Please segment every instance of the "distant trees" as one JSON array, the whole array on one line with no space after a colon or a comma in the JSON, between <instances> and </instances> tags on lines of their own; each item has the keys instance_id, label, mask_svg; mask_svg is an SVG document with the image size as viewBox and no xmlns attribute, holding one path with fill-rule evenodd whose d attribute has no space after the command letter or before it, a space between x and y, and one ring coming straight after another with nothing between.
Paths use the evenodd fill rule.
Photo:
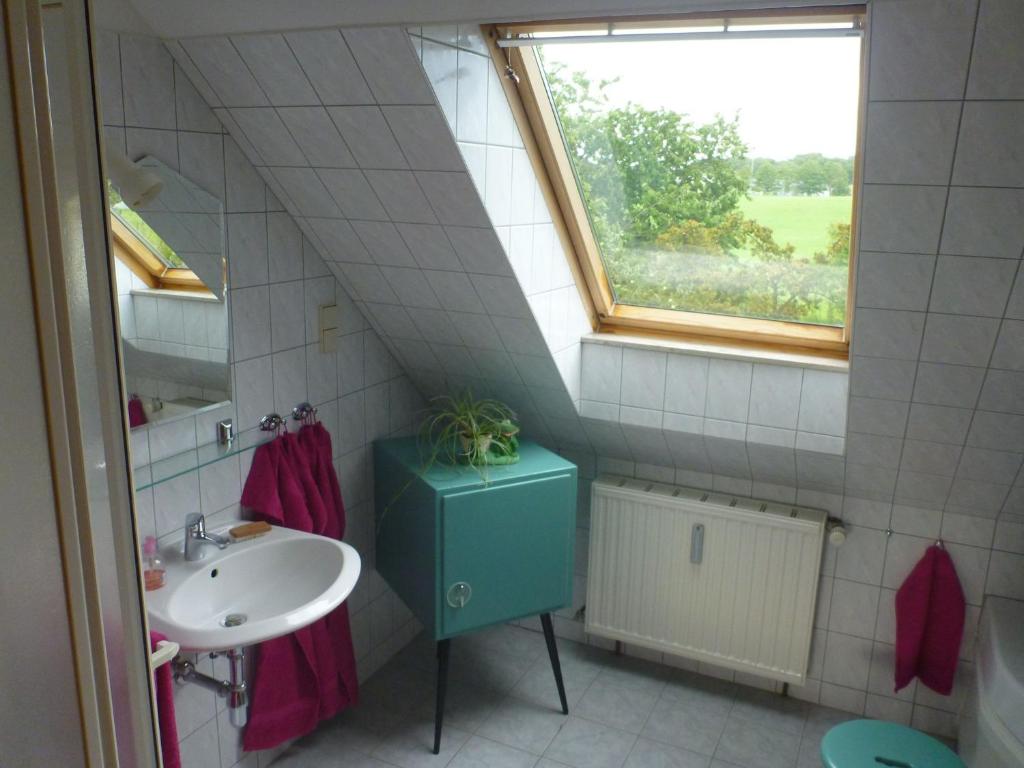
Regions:
<instances>
[{"instance_id":1,"label":"distant trees","mask_svg":"<svg viewBox=\"0 0 1024 768\"><path fill-rule=\"evenodd\" d=\"M681 114L664 109L652 110L633 104L612 107L605 93L608 82L593 83L580 72L567 72L556 65L546 67L548 84L617 300L637 305L815 322L843 322L846 285L845 269L831 269L848 259L849 224L845 225L846 246L840 228L830 232L830 245L823 253L798 257L792 244L778 242L771 228L744 217L738 205L751 189L766 194L849 194L853 162L808 153L786 161L749 160L736 117L697 124Z\"/></svg>"},{"instance_id":2,"label":"distant trees","mask_svg":"<svg viewBox=\"0 0 1024 768\"><path fill-rule=\"evenodd\" d=\"M824 193L837 196L849 196L853 179L853 159L828 158L816 153L800 155L788 160L780 161L771 159L757 158L752 161L752 189L763 194L790 194L813 195Z\"/></svg>"}]
</instances>

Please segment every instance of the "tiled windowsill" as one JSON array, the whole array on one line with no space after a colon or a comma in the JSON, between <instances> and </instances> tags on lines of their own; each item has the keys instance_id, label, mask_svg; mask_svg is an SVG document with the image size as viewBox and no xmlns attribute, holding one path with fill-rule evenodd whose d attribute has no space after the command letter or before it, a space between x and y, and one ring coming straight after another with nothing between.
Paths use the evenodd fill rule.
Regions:
<instances>
[{"instance_id":1,"label":"tiled windowsill","mask_svg":"<svg viewBox=\"0 0 1024 768\"><path fill-rule=\"evenodd\" d=\"M848 395L848 367L846 362L783 353L747 355L742 348L614 335L593 334L582 337L579 411L582 418L594 423L616 423L629 443L631 435L641 449L654 447L652 457L658 454L663 441L684 455L688 447L700 449L732 442L835 456L844 454Z\"/></svg>"},{"instance_id":2,"label":"tiled windowsill","mask_svg":"<svg viewBox=\"0 0 1024 768\"><path fill-rule=\"evenodd\" d=\"M732 345L686 341L648 336L598 333L591 333L582 337L581 342L659 351L670 351L702 356L737 360L755 363L766 363L837 372L849 372L849 361L814 355L780 351L775 351L753 347L747 348L737 345Z\"/></svg>"}]
</instances>

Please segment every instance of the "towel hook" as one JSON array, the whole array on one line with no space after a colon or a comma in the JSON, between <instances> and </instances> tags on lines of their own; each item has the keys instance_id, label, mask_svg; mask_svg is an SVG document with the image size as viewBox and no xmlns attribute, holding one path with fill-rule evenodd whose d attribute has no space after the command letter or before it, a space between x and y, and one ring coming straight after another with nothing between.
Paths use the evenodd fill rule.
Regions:
<instances>
[{"instance_id":1,"label":"towel hook","mask_svg":"<svg viewBox=\"0 0 1024 768\"><path fill-rule=\"evenodd\" d=\"M317 414L317 409L307 402L302 402L293 408L292 413L292 419L299 421L305 425L316 424Z\"/></svg>"},{"instance_id":2,"label":"towel hook","mask_svg":"<svg viewBox=\"0 0 1024 768\"><path fill-rule=\"evenodd\" d=\"M280 415L272 413L262 417L259 422L259 430L269 432L273 431L278 436L281 434L282 430L287 431L287 425Z\"/></svg>"}]
</instances>

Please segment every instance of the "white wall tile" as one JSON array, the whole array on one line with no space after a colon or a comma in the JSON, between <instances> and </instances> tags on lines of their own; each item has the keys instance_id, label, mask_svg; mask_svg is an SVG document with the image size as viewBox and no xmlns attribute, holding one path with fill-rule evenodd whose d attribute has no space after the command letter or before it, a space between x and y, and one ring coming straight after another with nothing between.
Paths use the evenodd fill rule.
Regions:
<instances>
[{"instance_id":1,"label":"white wall tile","mask_svg":"<svg viewBox=\"0 0 1024 768\"><path fill-rule=\"evenodd\" d=\"M123 79L124 121L125 125L149 128L176 129L174 86L173 62L167 50L159 40L150 37L130 35L120 35L121 74Z\"/></svg>"},{"instance_id":2,"label":"white wall tile","mask_svg":"<svg viewBox=\"0 0 1024 768\"><path fill-rule=\"evenodd\" d=\"M898 253L934 253L938 247L946 190L941 187L907 186L867 184L863 188L860 246L863 250ZM900 216L894 218L893 211L900 211Z\"/></svg>"},{"instance_id":3,"label":"white wall tile","mask_svg":"<svg viewBox=\"0 0 1024 768\"><path fill-rule=\"evenodd\" d=\"M907 438L955 444L962 444L966 436L971 420L971 411L967 409L927 405L915 403L911 406L910 414L907 424Z\"/></svg>"},{"instance_id":4,"label":"white wall tile","mask_svg":"<svg viewBox=\"0 0 1024 768\"><path fill-rule=\"evenodd\" d=\"M950 187L940 251L946 254L1018 259L1024 247L1024 189L998 189L963 187Z\"/></svg>"},{"instance_id":5,"label":"white wall tile","mask_svg":"<svg viewBox=\"0 0 1024 768\"><path fill-rule=\"evenodd\" d=\"M429 200L441 224L463 226L488 226L487 214L480 203L472 182L466 173L440 172L417 172L416 175L421 187Z\"/></svg>"},{"instance_id":6,"label":"white wall tile","mask_svg":"<svg viewBox=\"0 0 1024 768\"><path fill-rule=\"evenodd\" d=\"M1017 263L1004 259L992 259L973 257L939 256L929 306L930 311L934 312L992 317L1002 317L1017 268Z\"/></svg>"},{"instance_id":7,"label":"white wall tile","mask_svg":"<svg viewBox=\"0 0 1024 768\"><path fill-rule=\"evenodd\" d=\"M293 32L285 35L286 40L309 78L324 105L366 104L372 102L372 95L347 45L338 30L312 30L303 32Z\"/></svg>"},{"instance_id":8,"label":"white wall tile","mask_svg":"<svg viewBox=\"0 0 1024 768\"><path fill-rule=\"evenodd\" d=\"M856 301L858 307L870 308L925 311L928 307L929 293L936 260L935 256L912 254L878 253L863 250L857 260L857 284Z\"/></svg>"},{"instance_id":9,"label":"white wall tile","mask_svg":"<svg viewBox=\"0 0 1024 768\"><path fill-rule=\"evenodd\" d=\"M870 102L867 109L864 181L868 183L893 184L948 184L960 115L960 103L953 101L905 101L883 102Z\"/></svg>"},{"instance_id":10,"label":"white wall tile","mask_svg":"<svg viewBox=\"0 0 1024 768\"><path fill-rule=\"evenodd\" d=\"M584 344L582 356L582 383L581 396L586 400L594 400L609 403L618 403L620 399L623 359L623 350L613 345L591 344Z\"/></svg>"},{"instance_id":11,"label":"white wall tile","mask_svg":"<svg viewBox=\"0 0 1024 768\"><path fill-rule=\"evenodd\" d=\"M181 41L180 44L191 60L200 71L216 95L222 105L229 107L266 106L269 102L237 51L226 37L207 37Z\"/></svg>"},{"instance_id":12,"label":"white wall tile","mask_svg":"<svg viewBox=\"0 0 1024 768\"><path fill-rule=\"evenodd\" d=\"M803 374L802 369L794 367L759 364L755 364L753 368L749 414L748 420L752 424L796 430Z\"/></svg>"},{"instance_id":13,"label":"white wall tile","mask_svg":"<svg viewBox=\"0 0 1024 768\"><path fill-rule=\"evenodd\" d=\"M277 113L298 145L300 146L305 157L312 166L336 168L356 168L356 162L326 110L319 106L294 106L292 107L278 107Z\"/></svg>"},{"instance_id":14,"label":"white wall tile","mask_svg":"<svg viewBox=\"0 0 1024 768\"><path fill-rule=\"evenodd\" d=\"M973 407L978 400L985 374L984 368L951 365L936 363L922 362L918 364L913 396L915 402L964 408Z\"/></svg>"},{"instance_id":15,"label":"white wall tile","mask_svg":"<svg viewBox=\"0 0 1024 768\"><path fill-rule=\"evenodd\" d=\"M660 412L664 404L667 358L666 353L644 350L624 349L622 353L622 368L620 402L625 406L632 406L649 409L655 409Z\"/></svg>"},{"instance_id":16,"label":"white wall tile","mask_svg":"<svg viewBox=\"0 0 1024 768\"><path fill-rule=\"evenodd\" d=\"M991 365L996 368L1020 371L1024 370L1024 321L1007 319L1002 322L991 361Z\"/></svg>"},{"instance_id":17,"label":"white wall tile","mask_svg":"<svg viewBox=\"0 0 1024 768\"><path fill-rule=\"evenodd\" d=\"M869 98L874 99L962 99L972 41L972 30L977 3L954 0L885 0L872 6Z\"/></svg>"},{"instance_id":18,"label":"white wall tile","mask_svg":"<svg viewBox=\"0 0 1024 768\"><path fill-rule=\"evenodd\" d=\"M403 169L409 167L379 107L375 106L332 106L327 110L359 166L363 168L382 169Z\"/></svg>"},{"instance_id":19,"label":"white wall tile","mask_svg":"<svg viewBox=\"0 0 1024 768\"><path fill-rule=\"evenodd\" d=\"M455 48L424 39L422 45L421 61L442 111L455 131L455 117L457 106L458 78L458 53Z\"/></svg>"},{"instance_id":20,"label":"white wall tile","mask_svg":"<svg viewBox=\"0 0 1024 768\"><path fill-rule=\"evenodd\" d=\"M271 103L278 106L315 104L318 100L316 94L282 35L247 35L232 38L231 42Z\"/></svg>"},{"instance_id":21,"label":"white wall tile","mask_svg":"<svg viewBox=\"0 0 1024 768\"><path fill-rule=\"evenodd\" d=\"M411 168L415 170L460 171L465 169L458 148L452 138L452 133L441 111L435 106L384 106L383 112Z\"/></svg>"},{"instance_id":22,"label":"white wall tile","mask_svg":"<svg viewBox=\"0 0 1024 768\"><path fill-rule=\"evenodd\" d=\"M980 4L967 93L969 99L1024 99L1024 65L1021 61L1017 44L1024 32L1024 20L1016 3L1011 0L985 0Z\"/></svg>"},{"instance_id":23,"label":"white wall tile","mask_svg":"<svg viewBox=\"0 0 1024 768\"><path fill-rule=\"evenodd\" d=\"M382 104L434 104L433 94L414 53L406 32L400 27L345 29L343 34L376 100Z\"/></svg>"},{"instance_id":24,"label":"white wall tile","mask_svg":"<svg viewBox=\"0 0 1024 768\"><path fill-rule=\"evenodd\" d=\"M411 172L405 171L370 170L364 173L391 220L397 222L420 223L436 223L436 218L426 198L420 189L415 177Z\"/></svg>"},{"instance_id":25,"label":"white wall tile","mask_svg":"<svg viewBox=\"0 0 1024 768\"><path fill-rule=\"evenodd\" d=\"M916 312L862 308L856 311L854 316L853 345L855 354L909 360L917 359L925 324L925 314Z\"/></svg>"},{"instance_id":26,"label":"white wall tile","mask_svg":"<svg viewBox=\"0 0 1024 768\"><path fill-rule=\"evenodd\" d=\"M709 363L707 397L705 415L711 418L745 423L748 412L752 372L752 365L745 362L713 358Z\"/></svg>"},{"instance_id":27,"label":"white wall tile","mask_svg":"<svg viewBox=\"0 0 1024 768\"><path fill-rule=\"evenodd\" d=\"M1019 149L1024 138L1024 101L1019 102L1007 101L978 102L968 101L964 105L953 173L953 183L957 185L974 186L1017 186L1024 175L1024 153Z\"/></svg>"},{"instance_id":28,"label":"white wall tile","mask_svg":"<svg viewBox=\"0 0 1024 768\"><path fill-rule=\"evenodd\" d=\"M920 359L926 361L964 365L983 366L987 365L994 345L999 327L999 321L993 318L988 318L934 314L929 314L920 353Z\"/></svg>"}]
</instances>

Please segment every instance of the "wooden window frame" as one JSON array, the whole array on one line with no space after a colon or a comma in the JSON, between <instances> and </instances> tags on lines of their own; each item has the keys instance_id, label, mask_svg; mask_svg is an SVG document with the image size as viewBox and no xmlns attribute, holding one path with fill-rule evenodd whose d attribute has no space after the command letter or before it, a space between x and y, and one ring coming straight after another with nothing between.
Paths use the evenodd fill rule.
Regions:
<instances>
[{"instance_id":1,"label":"wooden window frame","mask_svg":"<svg viewBox=\"0 0 1024 768\"><path fill-rule=\"evenodd\" d=\"M148 246L128 227L111 213L110 222L114 255L147 285L151 290L169 290L211 293L206 285L190 269L168 266L152 252Z\"/></svg>"},{"instance_id":2,"label":"wooden window frame","mask_svg":"<svg viewBox=\"0 0 1024 768\"><path fill-rule=\"evenodd\" d=\"M553 32L603 28L613 22L617 29L708 24L708 20L729 18L731 24L747 23L768 24L775 19L789 23L858 18L867 22L866 5L831 7L730 12L724 11L644 17L608 17L560 21L544 21L482 26L481 29L533 166L566 253L593 329L602 333L642 335L747 348L788 351L846 360L849 351L854 292L866 107L868 44L866 24L860 52L860 77L852 195L851 235L846 312L843 327L838 327L617 304L582 197L533 46L500 48L497 40L508 35L533 31Z\"/></svg>"}]
</instances>

